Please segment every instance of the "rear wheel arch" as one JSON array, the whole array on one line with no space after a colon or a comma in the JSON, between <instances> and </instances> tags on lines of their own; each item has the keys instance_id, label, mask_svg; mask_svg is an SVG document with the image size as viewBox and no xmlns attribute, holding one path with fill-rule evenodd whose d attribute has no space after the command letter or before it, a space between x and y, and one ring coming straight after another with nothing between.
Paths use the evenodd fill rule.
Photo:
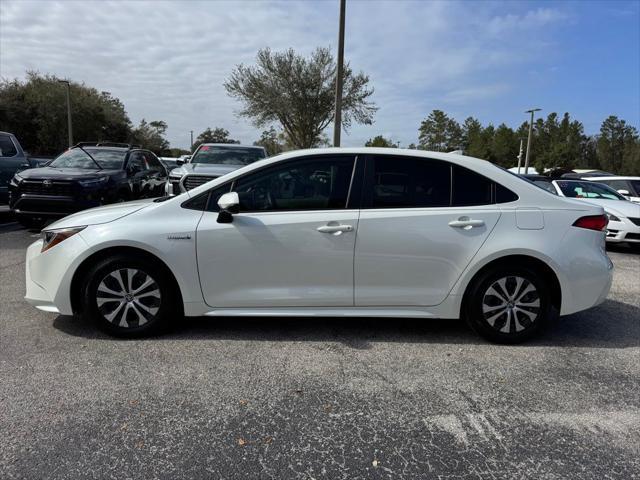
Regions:
<instances>
[{"instance_id":1,"label":"rear wheel arch","mask_svg":"<svg viewBox=\"0 0 640 480\"><path fill-rule=\"evenodd\" d=\"M74 314L80 314L82 311L82 286L86 279L87 275L91 269L96 263L113 256L120 255L126 255L135 258L143 258L154 263L154 264L162 269L175 288L175 292L179 300L178 307L183 313L184 305L182 292L174 274L165 262L152 253L140 248L132 247L119 246L117 247L109 247L98 251L83 260L74 273L71 283L70 290L70 297L72 310Z\"/></svg>"},{"instance_id":2,"label":"rear wheel arch","mask_svg":"<svg viewBox=\"0 0 640 480\"><path fill-rule=\"evenodd\" d=\"M500 257L489 262L478 270L467 284L464 293L461 308L461 316L464 314L471 290L473 289L477 281L481 278L488 272L498 268L509 267L523 267L531 269L539 273L548 282L552 305L559 312L561 308L562 298L561 284L555 272L547 263L540 259L529 255L517 254Z\"/></svg>"}]
</instances>

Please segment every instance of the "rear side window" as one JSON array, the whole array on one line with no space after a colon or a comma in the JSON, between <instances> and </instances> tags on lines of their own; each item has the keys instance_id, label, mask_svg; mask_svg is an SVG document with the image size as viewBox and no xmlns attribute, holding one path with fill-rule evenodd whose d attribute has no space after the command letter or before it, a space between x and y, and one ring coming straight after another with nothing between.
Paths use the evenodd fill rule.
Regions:
<instances>
[{"instance_id":1,"label":"rear side window","mask_svg":"<svg viewBox=\"0 0 640 480\"><path fill-rule=\"evenodd\" d=\"M9 136L5 135L0 135L0 157L12 157L17 155L17 150L12 140Z\"/></svg>"},{"instance_id":2,"label":"rear side window","mask_svg":"<svg viewBox=\"0 0 640 480\"><path fill-rule=\"evenodd\" d=\"M375 157L373 164L373 189L371 203L371 208L400 208L423 207L444 207L450 205L451 168L447 162L407 157L381 157Z\"/></svg>"},{"instance_id":3,"label":"rear side window","mask_svg":"<svg viewBox=\"0 0 640 480\"><path fill-rule=\"evenodd\" d=\"M492 198L492 194L493 182L485 177L458 165L453 165L453 185L452 206L462 206L485 205L493 203Z\"/></svg>"}]
</instances>

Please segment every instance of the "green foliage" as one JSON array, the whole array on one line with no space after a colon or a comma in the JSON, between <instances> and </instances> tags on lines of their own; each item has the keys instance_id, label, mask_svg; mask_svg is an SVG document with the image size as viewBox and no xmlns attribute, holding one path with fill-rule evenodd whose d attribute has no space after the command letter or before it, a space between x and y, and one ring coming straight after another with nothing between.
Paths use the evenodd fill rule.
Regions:
<instances>
[{"instance_id":1,"label":"green foliage","mask_svg":"<svg viewBox=\"0 0 640 480\"><path fill-rule=\"evenodd\" d=\"M66 96L66 85L60 83L58 78L52 75L42 75L36 72L27 72L26 81L4 79L0 81L0 130L14 133L19 139L24 148L32 154L55 155L68 148ZM81 83L71 82L70 91L74 142L106 140L123 142L127 141L130 135L131 124L122 102L107 92L100 92Z\"/></svg>"},{"instance_id":2,"label":"green foliage","mask_svg":"<svg viewBox=\"0 0 640 480\"><path fill-rule=\"evenodd\" d=\"M131 132L130 139L131 143L140 145L144 148L148 149L159 155L169 148L169 143L164 137L168 125L163 121L154 121L147 123L145 119L142 119L138 127L134 128Z\"/></svg>"},{"instance_id":3,"label":"green foliage","mask_svg":"<svg viewBox=\"0 0 640 480\"><path fill-rule=\"evenodd\" d=\"M209 127L198 135L193 145L193 151L195 151L200 144L205 143L216 143L239 144L240 141L229 138L229 131L223 128L219 127L212 129Z\"/></svg>"},{"instance_id":4,"label":"green foliage","mask_svg":"<svg viewBox=\"0 0 640 480\"><path fill-rule=\"evenodd\" d=\"M424 120L423 120L419 129L419 148L433 151L446 152L456 150L460 148L462 144L462 130L459 124L453 119L449 117L442 110L433 110L431 114Z\"/></svg>"},{"instance_id":5,"label":"green foliage","mask_svg":"<svg viewBox=\"0 0 640 480\"><path fill-rule=\"evenodd\" d=\"M394 143L392 140L388 139L381 135L377 135L377 136L371 139L367 140L364 146L367 147L381 147L394 148L398 148L398 143Z\"/></svg>"},{"instance_id":6,"label":"green foliage","mask_svg":"<svg viewBox=\"0 0 640 480\"><path fill-rule=\"evenodd\" d=\"M556 112L552 112L546 118L539 118L535 121L531 139L530 164L540 171L549 168L597 168L620 174L640 175L640 140L636 129L614 116L608 117L603 123L599 135L591 136L585 135L582 123L571 118L569 113L564 113L561 120ZM495 128L490 124L485 127L474 117L468 117L461 126L441 110L434 110L421 124L419 130L419 148L436 151L452 151L460 146L467 155L488 160L505 167L516 166L521 138L526 149L529 122L523 122L515 131L504 123Z\"/></svg>"},{"instance_id":7,"label":"green foliage","mask_svg":"<svg viewBox=\"0 0 640 480\"><path fill-rule=\"evenodd\" d=\"M296 148L310 148L323 143L322 133L334 118L335 100L336 63L328 48L317 48L308 59L296 53L292 49L282 52L273 52L267 48L258 52L255 66L238 65L224 85L229 95L241 101L243 105L240 115L251 119L255 126L261 127L276 123L282 127L288 142ZM369 86L369 78L363 72L355 74L347 62L344 67L342 110L343 128L349 128L352 123L371 124L377 107L368 99L374 92Z\"/></svg>"},{"instance_id":8,"label":"green foliage","mask_svg":"<svg viewBox=\"0 0 640 480\"><path fill-rule=\"evenodd\" d=\"M609 116L601 125L600 133L597 143L597 157L601 168L606 171L617 172L624 174L636 175L640 174L640 147L638 133L636 129L615 116Z\"/></svg>"},{"instance_id":9,"label":"green foliage","mask_svg":"<svg viewBox=\"0 0 640 480\"><path fill-rule=\"evenodd\" d=\"M254 142L254 145L261 146L265 148L268 156L276 155L286 150L286 145L283 139L283 135L278 133L272 125L268 130L264 130L261 135L260 139Z\"/></svg>"}]
</instances>

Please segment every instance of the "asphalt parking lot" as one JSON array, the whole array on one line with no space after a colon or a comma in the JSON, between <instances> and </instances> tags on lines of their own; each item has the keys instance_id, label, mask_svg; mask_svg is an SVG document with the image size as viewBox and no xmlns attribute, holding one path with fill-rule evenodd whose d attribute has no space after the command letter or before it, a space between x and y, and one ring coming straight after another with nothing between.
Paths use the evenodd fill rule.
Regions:
<instances>
[{"instance_id":1,"label":"asphalt parking lot","mask_svg":"<svg viewBox=\"0 0 640 480\"><path fill-rule=\"evenodd\" d=\"M363 478L506 479L627 479L640 478L640 258L622 246L609 251L617 271L608 301L593 310L562 318L538 340L521 346L498 346L485 343L458 321L339 319L193 319L163 338L134 341L114 340L76 319L40 312L24 303L24 249L35 237L5 217L0 229L0 479L254 478L351 479Z\"/></svg>"}]
</instances>

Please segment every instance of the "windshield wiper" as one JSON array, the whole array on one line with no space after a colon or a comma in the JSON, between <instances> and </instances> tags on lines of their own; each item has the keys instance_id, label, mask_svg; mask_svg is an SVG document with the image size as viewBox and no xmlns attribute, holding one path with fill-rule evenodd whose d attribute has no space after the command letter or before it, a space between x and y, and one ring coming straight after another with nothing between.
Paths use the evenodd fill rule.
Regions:
<instances>
[{"instance_id":1,"label":"windshield wiper","mask_svg":"<svg viewBox=\"0 0 640 480\"><path fill-rule=\"evenodd\" d=\"M78 145L78 149L79 148L97 165L100 170L104 169L103 168L96 160L93 156L86 151L82 146Z\"/></svg>"}]
</instances>

